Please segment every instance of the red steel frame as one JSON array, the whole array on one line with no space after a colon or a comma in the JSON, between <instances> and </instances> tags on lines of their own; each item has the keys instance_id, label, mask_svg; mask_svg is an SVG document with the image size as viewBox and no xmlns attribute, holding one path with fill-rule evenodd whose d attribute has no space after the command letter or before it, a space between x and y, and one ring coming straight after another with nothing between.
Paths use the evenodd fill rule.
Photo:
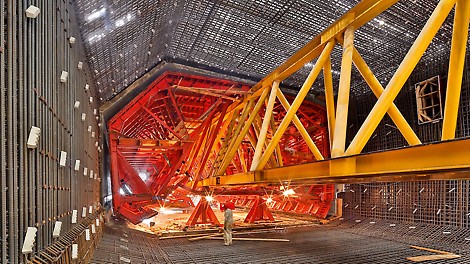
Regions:
<instances>
[{"instance_id":1,"label":"red steel frame","mask_svg":"<svg viewBox=\"0 0 470 264\"><path fill-rule=\"evenodd\" d=\"M133 223L137 223L156 214L155 206L168 206L182 204L194 206L186 194L190 192L202 194L201 190L196 190L197 182L210 174L214 160L221 145L220 131L228 127L221 117L225 116L229 104L241 97L251 88L247 85L219 79L171 72L167 72L159 77L144 91L135 98L108 122L110 134L111 176L114 209ZM295 186L296 196L285 200L278 186L254 186L234 187L231 191L231 197L239 206L242 199L260 201L260 195L246 196L251 193L268 194L274 202L268 204L270 208L294 211L324 217L328 211L334 189L332 185ZM305 101L299 111L299 118L324 156L329 156L329 148L325 108L314 103ZM286 132L279 144L284 165L312 162L316 160L293 124ZM247 138L225 173L229 174L238 173L250 167L254 149L251 142ZM190 226L198 221L199 216L212 213L208 204L200 203L188 222ZM274 106L274 124L278 123L286 113L283 107L279 103ZM252 127L249 138L256 141L257 133ZM250 222L257 220L258 211L252 215ZM223 195L228 190L220 191L213 190L216 194ZM209 215L207 221L218 224L215 220ZM268 209L263 207L261 213ZM190 180L192 185L186 186Z\"/></svg>"}]
</instances>

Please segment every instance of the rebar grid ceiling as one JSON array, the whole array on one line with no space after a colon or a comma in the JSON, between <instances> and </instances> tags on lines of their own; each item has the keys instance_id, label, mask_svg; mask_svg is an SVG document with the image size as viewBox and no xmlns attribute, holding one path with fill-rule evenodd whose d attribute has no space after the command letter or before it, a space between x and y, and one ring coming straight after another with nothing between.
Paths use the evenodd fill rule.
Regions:
<instances>
[{"instance_id":1,"label":"rebar grid ceiling","mask_svg":"<svg viewBox=\"0 0 470 264\"><path fill-rule=\"evenodd\" d=\"M249 2L233 0L213 1L189 1L185 0L161 1L92 1L80 0L76 2L82 36L85 40L86 51L100 94L101 101L109 100L150 69L163 60L177 60L184 63L210 66L228 73L261 78L270 72L360 1L356 0L316 1L312 4L308 1L270 1L266 0ZM357 48L378 78L383 82L388 81L412 44L438 2L437 0L420 1L402 0L361 28L356 31L355 43ZM431 65L448 57L452 31L452 14L446 21L421 61L425 65ZM299 88L313 64L307 63L303 68L282 83ZM355 94L361 94L369 90L357 71L353 71L352 89ZM333 76L336 84L339 80L340 61L336 59L333 63ZM332 58L341 58L341 49L338 45L333 52ZM322 92L323 86L316 84L311 88L314 93Z\"/></svg>"}]
</instances>

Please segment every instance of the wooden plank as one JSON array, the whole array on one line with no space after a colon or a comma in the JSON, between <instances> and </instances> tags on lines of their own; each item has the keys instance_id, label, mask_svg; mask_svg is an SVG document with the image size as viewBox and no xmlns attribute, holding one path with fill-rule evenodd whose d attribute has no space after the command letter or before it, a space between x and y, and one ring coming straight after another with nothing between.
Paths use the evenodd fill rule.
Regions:
<instances>
[{"instance_id":1,"label":"wooden plank","mask_svg":"<svg viewBox=\"0 0 470 264\"><path fill-rule=\"evenodd\" d=\"M285 239L277 239L259 238L232 238L232 240L249 241L259 241L276 242L288 242L291 240ZM219 237L210 237L209 239L217 240L221 240L225 238Z\"/></svg>"},{"instance_id":2,"label":"wooden plank","mask_svg":"<svg viewBox=\"0 0 470 264\"><path fill-rule=\"evenodd\" d=\"M437 260L452 259L458 258L462 257L460 255L450 254L441 254L437 255L431 255L423 256L409 257L405 259L415 262L420 262L433 260Z\"/></svg>"},{"instance_id":3,"label":"wooden plank","mask_svg":"<svg viewBox=\"0 0 470 264\"><path fill-rule=\"evenodd\" d=\"M439 250L428 248L417 246L412 246L414 245L410 246L410 248L426 251L439 254L452 254L454 253Z\"/></svg>"}]
</instances>

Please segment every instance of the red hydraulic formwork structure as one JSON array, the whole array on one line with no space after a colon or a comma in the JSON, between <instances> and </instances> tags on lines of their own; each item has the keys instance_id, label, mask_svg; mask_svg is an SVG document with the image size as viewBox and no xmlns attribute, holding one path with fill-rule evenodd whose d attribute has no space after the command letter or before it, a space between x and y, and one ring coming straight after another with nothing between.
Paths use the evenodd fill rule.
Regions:
<instances>
[{"instance_id":1,"label":"red hydraulic formwork structure","mask_svg":"<svg viewBox=\"0 0 470 264\"><path fill-rule=\"evenodd\" d=\"M233 115L240 115L239 111L230 110L229 105L242 99L249 94L249 85L231 81L178 73L167 72L158 78L147 88L110 120L108 124L110 143L112 189L114 210L132 222L137 223L156 214L159 207L184 206L194 206L188 197L190 193L206 196L209 192L216 197L222 195L226 197L221 200L234 199L238 204L243 200L259 200L260 195L271 200L274 206L285 202L296 203L290 210L324 217L333 198L333 185L292 186L295 194L283 195L284 183L252 186L234 186L229 188L204 190L200 189L198 182L215 175L218 157L223 150L224 138L234 131ZM316 161L296 127L291 125L279 143L278 151L268 163L268 168ZM317 104L305 100L299 111L299 118L325 158L329 155L329 148L325 108ZM228 175L249 171L255 150L263 114L263 107L225 172ZM280 103L276 103L273 108L272 126L275 127L287 112ZM234 122L243 122L245 117L241 116ZM272 137L272 130L267 130L267 137ZM211 212L195 210L201 214L210 214ZM203 207L210 211L210 206Z\"/></svg>"}]
</instances>

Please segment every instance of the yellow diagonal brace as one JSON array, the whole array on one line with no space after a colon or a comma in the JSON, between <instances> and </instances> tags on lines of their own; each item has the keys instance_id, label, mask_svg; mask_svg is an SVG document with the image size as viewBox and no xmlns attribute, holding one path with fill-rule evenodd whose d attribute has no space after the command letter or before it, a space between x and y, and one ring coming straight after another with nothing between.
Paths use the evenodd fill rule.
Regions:
<instances>
[{"instance_id":1,"label":"yellow diagonal brace","mask_svg":"<svg viewBox=\"0 0 470 264\"><path fill-rule=\"evenodd\" d=\"M299 92L294 100L292 105L290 109L286 114L274 135L272 139L261 158L256 170L262 169L266 164L273 151L286 130L288 126L304 99L316 79L321 71L325 63L329 57L333 48L335 44L335 40L330 40L325 47L317 61L301 88Z\"/></svg>"},{"instance_id":2,"label":"yellow diagonal brace","mask_svg":"<svg viewBox=\"0 0 470 264\"><path fill-rule=\"evenodd\" d=\"M441 0L423 29L393 76L384 92L380 97L356 135L344 155L354 155L360 153L389 108L424 53L454 5L457 0Z\"/></svg>"},{"instance_id":3,"label":"yellow diagonal brace","mask_svg":"<svg viewBox=\"0 0 470 264\"><path fill-rule=\"evenodd\" d=\"M339 87L336 112L336 119L334 128L333 145L331 149L331 157L335 158L344 155L347 129L348 114L349 102L350 88L352 64L352 56L354 45L354 28L348 27L344 33L344 43Z\"/></svg>"},{"instance_id":4,"label":"yellow diagonal brace","mask_svg":"<svg viewBox=\"0 0 470 264\"><path fill-rule=\"evenodd\" d=\"M458 0L456 5L455 12L453 31L452 43L450 55L446 99L444 113L442 136L442 140L455 139L455 134L460 97L463 73L466 55L466 50L468 39L468 32L470 16L470 0Z\"/></svg>"},{"instance_id":5,"label":"yellow diagonal brace","mask_svg":"<svg viewBox=\"0 0 470 264\"><path fill-rule=\"evenodd\" d=\"M255 106L248 119L245 123L243 128L239 134L238 133L237 137L232 146L228 151L227 158L220 168L220 173L223 174L227 168L230 163L228 162L232 159L240 145L247 133L264 102L268 94L269 90L269 89L265 88L262 92L261 96L259 97L258 101L255 105Z\"/></svg>"},{"instance_id":6,"label":"yellow diagonal brace","mask_svg":"<svg viewBox=\"0 0 470 264\"><path fill-rule=\"evenodd\" d=\"M356 49L354 49L353 56L353 61L362 76L376 97L379 98L384 91L384 89L364 60ZM387 111L388 114L408 143L412 146L421 144L421 142L406 120L393 102L391 106Z\"/></svg>"},{"instance_id":7,"label":"yellow diagonal brace","mask_svg":"<svg viewBox=\"0 0 470 264\"><path fill-rule=\"evenodd\" d=\"M297 128L304 139L307 145L312 152L316 159L317 160L323 160L324 158L305 128L296 114L295 116L294 114L293 121L296 127ZM277 96L279 100L287 112L291 107L289 103L285 97L280 89L278 89L277 94Z\"/></svg>"},{"instance_id":8,"label":"yellow diagonal brace","mask_svg":"<svg viewBox=\"0 0 470 264\"><path fill-rule=\"evenodd\" d=\"M333 144L333 136L335 125L335 106L334 99L333 82L332 75L331 60L329 57L325 64L323 70L324 77L325 95L327 113L328 127L330 147L330 151Z\"/></svg>"},{"instance_id":9,"label":"yellow diagonal brace","mask_svg":"<svg viewBox=\"0 0 470 264\"><path fill-rule=\"evenodd\" d=\"M272 86L271 91L263 120L261 129L259 134L257 143L250 170L253 170L258 166L259 160L262 154L262 151L264 147L267 134L267 131L269 126L276 97L276 92L279 86L279 82L278 81L274 81Z\"/></svg>"}]
</instances>

